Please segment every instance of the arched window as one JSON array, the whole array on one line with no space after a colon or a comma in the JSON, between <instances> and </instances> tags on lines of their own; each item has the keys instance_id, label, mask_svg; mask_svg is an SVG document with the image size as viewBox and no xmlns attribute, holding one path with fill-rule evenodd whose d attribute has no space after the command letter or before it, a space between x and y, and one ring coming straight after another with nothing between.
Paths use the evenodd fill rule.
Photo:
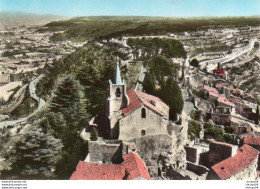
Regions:
<instances>
[{"instance_id":1,"label":"arched window","mask_svg":"<svg viewBox=\"0 0 260 189\"><path fill-rule=\"evenodd\" d=\"M120 88L117 88L116 91L116 97L120 97L121 96L121 92Z\"/></svg>"},{"instance_id":2,"label":"arched window","mask_svg":"<svg viewBox=\"0 0 260 189\"><path fill-rule=\"evenodd\" d=\"M142 108L141 112L141 116L142 118L146 118L146 109L144 108Z\"/></svg>"}]
</instances>

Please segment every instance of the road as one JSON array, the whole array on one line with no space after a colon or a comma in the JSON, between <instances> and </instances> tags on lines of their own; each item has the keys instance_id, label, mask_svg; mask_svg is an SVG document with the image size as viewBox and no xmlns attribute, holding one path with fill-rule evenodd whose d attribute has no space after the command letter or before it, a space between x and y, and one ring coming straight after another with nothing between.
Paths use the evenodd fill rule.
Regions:
<instances>
[{"instance_id":1,"label":"road","mask_svg":"<svg viewBox=\"0 0 260 189\"><path fill-rule=\"evenodd\" d=\"M246 120L245 118L238 114L234 113L232 113L232 116L231 121L235 122L240 123L240 122L245 123L249 125L250 125L253 130L253 131L258 132L260 133L260 129L258 126L257 128L255 124L251 122Z\"/></svg>"},{"instance_id":2,"label":"road","mask_svg":"<svg viewBox=\"0 0 260 189\"><path fill-rule=\"evenodd\" d=\"M234 59L235 59L240 56L253 49L254 47L254 45L257 40L258 39L251 39L249 44L248 47L238 53L235 53L222 58L213 59L211 60L207 60L200 62L200 64L201 66L208 63L208 64L213 63L222 63L220 64L226 63Z\"/></svg>"},{"instance_id":3,"label":"road","mask_svg":"<svg viewBox=\"0 0 260 189\"><path fill-rule=\"evenodd\" d=\"M30 82L29 86L29 90L30 96L38 102L38 106L36 110L34 112L27 116L19 119L18 120L4 121L0 122L0 129L4 128L5 127L10 125L12 126L20 123L23 122L27 121L28 119L34 115L44 107L46 103L43 99L37 96L35 92L36 90L36 86L39 81L42 77L42 76L37 77L37 78Z\"/></svg>"}]
</instances>

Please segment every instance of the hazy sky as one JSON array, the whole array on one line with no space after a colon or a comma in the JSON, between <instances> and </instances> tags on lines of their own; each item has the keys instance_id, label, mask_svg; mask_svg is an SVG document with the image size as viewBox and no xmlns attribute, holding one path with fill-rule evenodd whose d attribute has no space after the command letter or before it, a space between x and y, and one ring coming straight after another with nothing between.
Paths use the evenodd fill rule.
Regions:
<instances>
[{"instance_id":1,"label":"hazy sky","mask_svg":"<svg viewBox=\"0 0 260 189\"><path fill-rule=\"evenodd\" d=\"M260 0L0 0L0 12L14 11L18 11L42 14L52 14L61 15L69 17L80 16L103 15L127 15L150 16L182 17L207 16L241 16L260 15Z\"/></svg>"}]
</instances>

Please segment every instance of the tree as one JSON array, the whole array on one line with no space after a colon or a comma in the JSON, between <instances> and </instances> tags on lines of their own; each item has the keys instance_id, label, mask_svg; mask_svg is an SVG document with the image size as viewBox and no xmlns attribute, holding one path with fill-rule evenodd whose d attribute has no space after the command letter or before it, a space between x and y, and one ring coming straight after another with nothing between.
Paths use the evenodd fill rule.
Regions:
<instances>
[{"instance_id":1,"label":"tree","mask_svg":"<svg viewBox=\"0 0 260 189\"><path fill-rule=\"evenodd\" d=\"M195 67L199 67L199 63L197 59L193 59L190 63L190 65Z\"/></svg>"},{"instance_id":2,"label":"tree","mask_svg":"<svg viewBox=\"0 0 260 189\"><path fill-rule=\"evenodd\" d=\"M172 77L169 77L166 82L162 82L161 85L161 89L158 90L158 95L165 103L169 105L169 118L172 120L176 120L177 116L177 113L181 113L183 108L184 102L182 97L182 93L180 88L176 82L174 81Z\"/></svg>"},{"instance_id":3,"label":"tree","mask_svg":"<svg viewBox=\"0 0 260 189\"><path fill-rule=\"evenodd\" d=\"M92 128L90 135L90 140L92 141L96 141L97 139L97 133L95 128Z\"/></svg>"},{"instance_id":4,"label":"tree","mask_svg":"<svg viewBox=\"0 0 260 189\"><path fill-rule=\"evenodd\" d=\"M195 120L191 120L188 125L188 134L191 140L192 139L199 138L201 129L202 129L200 124L201 123Z\"/></svg>"},{"instance_id":5,"label":"tree","mask_svg":"<svg viewBox=\"0 0 260 189\"><path fill-rule=\"evenodd\" d=\"M145 78L144 83L144 88L146 93L151 94L155 94L156 92L154 79L150 73L148 73Z\"/></svg>"},{"instance_id":6,"label":"tree","mask_svg":"<svg viewBox=\"0 0 260 189\"><path fill-rule=\"evenodd\" d=\"M260 118L259 111L259 106L257 104L256 115L255 124L258 125L259 123L259 116Z\"/></svg>"}]
</instances>

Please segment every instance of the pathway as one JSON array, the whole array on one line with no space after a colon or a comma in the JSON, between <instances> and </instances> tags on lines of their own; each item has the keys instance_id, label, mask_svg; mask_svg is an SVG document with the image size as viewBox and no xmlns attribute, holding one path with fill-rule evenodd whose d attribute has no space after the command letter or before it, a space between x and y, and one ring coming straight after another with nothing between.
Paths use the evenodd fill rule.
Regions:
<instances>
[{"instance_id":1,"label":"pathway","mask_svg":"<svg viewBox=\"0 0 260 189\"><path fill-rule=\"evenodd\" d=\"M4 121L0 122L0 129L1 129L7 126L12 126L20 123L23 122L27 121L28 119L34 115L44 107L46 103L43 99L37 96L35 92L36 90L36 85L42 77L42 76L37 77L37 78L30 82L29 87L30 96L38 102L38 106L36 110L34 112L27 116L19 119L17 120Z\"/></svg>"}]
</instances>

